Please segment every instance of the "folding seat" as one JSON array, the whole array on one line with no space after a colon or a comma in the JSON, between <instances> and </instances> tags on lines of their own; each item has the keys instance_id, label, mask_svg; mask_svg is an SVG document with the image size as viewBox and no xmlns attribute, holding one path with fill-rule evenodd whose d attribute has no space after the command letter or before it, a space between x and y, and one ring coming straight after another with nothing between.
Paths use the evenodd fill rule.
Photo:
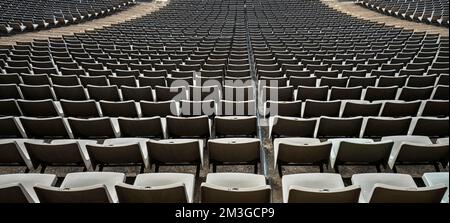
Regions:
<instances>
[{"instance_id":1,"label":"folding seat","mask_svg":"<svg viewBox=\"0 0 450 223\"><path fill-rule=\"evenodd\" d=\"M449 80L449 75L445 74L440 74L439 76L436 84L439 85L444 85L448 86L450 81Z\"/></svg>"},{"instance_id":2,"label":"folding seat","mask_svg":"<svg viewBox=\"0 0 450 223\"><path fill-rule=\"evenodd\" d=\"M105 101L101 100L99 103L102 111L103 116L116 117L138 117L138 113L135 102L133 101L125 101L117 102Z\"/></svg>"},{"instance_id":3,"label":"folding seat","mask_svg":"<svg viewBox=\"0 0 450 223\"><path fill-rule=\"evenodd\" d=\"M69 138L69 132L65 122L61 117L45 118L20 117L20 122L22 125L26 134L27 138Z\"/></svg>"},{"instance_id":4,"label":"folding seat","mask_svg":"<svg viewBox=\"0 0 450 223\"><path fill-rule=\"evenodd\" d=\"M396 73L398 73L394 70L372 70L370 74L370 76L380 77L383 76L388 77L392 77L396 76Z\"/></svg>"},{"instance_id":5,"label":"folding seat","mask_svg":"<svg viewBox=\"0 0 450 223\"><path fill-rule=\"evenodd\" d=\"M215 126L215 137L240 137L244 136L249 137L253 137L257 136L257 118L254 116L216 116L214 120Z\"/></svg>"},{"instance_id":6,"label":"folding seat","mask_svg":"<svg viewBox=\"0 0 450 223\"><path fill-rule=\"evenodd\" d=\"M263 86L262 98L264 102L265 101L269 100L276 101L292 101L294 98L294 89L292 86L282 87L273 87Z\"/></svg>"},{"instance_id":7,"label":"folding seat","mask_svg":"<svg viewBox=\"0 0 450 223\"><path fill-rule=\"evenodd\" d=\"M200 116L205 115L209 117L211 117L215 115L216 111L215 102L212 100L193 101L181 100L180 109L180 115L183 116L187 117L194 116Z\"/></svg>"},{"instance_id":8,"label":"folding seat","mask_svg":"<svg viewBox=\"0 0 450 223\"><path fill-rule=\"evenodd\" d=\"M46 100L32 100L34 101L18 99L17 104L19 105L23 115L25 116L34 117L50 117L59 116L59 112L57 110L56 106L53 101L48 99Z\"/></svg>"},{"instance_id":9,"label":"folding seat","mask_svg":"<svg viewBox=\"0 0 450 223\"><path fill-rule=\"evenodd\" d=\"M201 70L200 72L200 76L203 77L210 77L225 76L225 72L222 70ZM247 76L249 75L244 75Z\"/></svg>"},{"instance_id":10,"label":"folding seat","mask_svg":"<svg viewBox=\"0 0 450 223\"><path fill-rule=\"evenodd\" d=\"M60 100L64 100L62 99L69 100L77 100L75 101L83 100L87 100L87 96L84 87L80 85L72 86L64 86L54 85L53 88L55 94L57 99Z\"/></svg>"},{"instance_id":11,"label":"folding seat","mask_svg":"<svg viewBox=\"0 0 450 223\"><path fill-rule=\"evenodd\" d=\"M377 138L385 136L400 135L407 135L412 120L411 117L396 118L376 117L369 117L363 131L363 137L372 138Z\"/></svg>"},{"instance_id":12,"label":"folding seat","mask_svg":"<svg viewBox=\"0 0 450 223\"><path fill-rule=\"evenodd\" d=\"M163 76L166 77L168 73L167 72L166 70L153 70L155 71L149 70L145 70L143 73L144 76L147 77L159 77Z\"/></svg>"},{"instance_id":13,"label":"folding seat","mask_svg":"<svg viewBox=\"0 0 450 223\"><path fill-rule=\"evenodd\" d=\"M422 179L426 187L431 187L444 184L447 188L447 191L442 200L441 203L448 203L449 197L449 192L448 188L449 180L449 173L441 172L443 173L437 172L431 172L427 173L424 173L422 177Z\"/></svg>"},{"instance_id":14,"label":"folding seat","mask_svg":"<svg viewBox=\"0 0 450 223\"><path fill-rule=\"evenodd\" d=\"M87 71L89 75L89 76L93 77L106 76L112 76L113 74L112 70L95 69L88 69Z\"/></svg>"},{"instance_id":15,"label":"folding seat","mask_svg":"<svg viewBox=\"0 0 450 223\"><path fill-rule=\"evenodd\" d=\"M328 100L328 87L325 86L321 87L313 87L303 86L299 86L297 92L297 96L296 100L298 100L305 101L309 99L313 100L326 101Z\"/></svg>"},{"instance_id":16,"label":"folding seat","mask_svg":"<svg viewBox=\"0 0 450 223\"><path fill-rule=\"evenodd\" d=\"M22 80L23 84L30 85L50 85L50 81L47 74L21 74L20 76Z\"/></svg>"},{"instance_id":17,"label":"folding seat","mask_svg":"<svg viewBox=\"0 0 450 223\"><path fill-rule=\"evenodd\" d=\"M364 174L354 174L351 179L353 185L357 185L361 187L360 203L437 203L441 201L446 191L446 186L424 187L418 188L411 176L406 174L386 173L366 173Z\"/></svg>"},{"instance_id":18,"label":"folding seat","mask_svg":"<svg viewBox=\"0 0 450 223\"><path fill-rule=\"evenodd\" d=\"M328 86L329 88L334 87L345 87L347 86L348 78L336 78L324 77L320 79L320 86Z\"/></svg>"},{"instance_id":19,"label":"folding seat","mask_svg":"<svg viewBox=\"0 0 450 223\"><path fill-rule=\"evenodd\" d=\"M257 75L259 78L264 77L276 78L277 77L282 77L284 76L284 72L281 70L275 70L271 71L267 70L259 70L257 73ZM227 74L228 76L228 71Z\"/></svg>"},{"instance_id":20,"label":"folding seat","mask_svg":"<svg viewBox=\"0 0 450 223\"><path fill-rule=\"evenodd\" d=\"M419 118L418 118L413 130L412 134L415 135L420 135L432 137L436 138L437 137L445 137L449 136L449 128L448 117L444 118L428 117L421 117Z\"/></svg>"},{"instance_id":21,"label":"folding seat","mask_svg":"<svg viewBox=\"0 0 450 223\"><path fill-rule=\"evenodd\" d=\"M302 106L302 102L300 101L272 101L270 100L266 102L265 110L264 114L267 116L273 116L277 115L281 116L300 117L301 117Z\"/></svg>"},{"instance_id":22,"label":"folding seat","mask_svg":"<svg viewBox=\"0 0 450 223\"><path fill-rule=\"evenodd\" d=\"M101 86L87 85L87 90L89 94L90 99L92 99L98 101L102 100L111 101L120 101L119 90L118 92L118 87L114 85L112 86Z\"/></svg>"},{"instance_id":23,"label":"folding seat","mask_svg":"<svg viewBox=\"0 0 450 223\"><path fill-rule=\"evenodd\" d=\"M311 100L307 99L305 103L305 108L303 113L303 117L305 118L316 117L324 116L335 117L339 117L341 104L341 101L321 101Z\"/></svg>"},{"instance_id":24,"label":"folding seat","mask_svg":"<svg viewBox=\"0 0 450 223\"><path fill-rule=\"evenodd\" d=\"M0 85L16 84L17 85L22 83L21 76L18 74L0 74Z\"/></svg>"},{"instance_id":25,"label":"folding seat","mask_svg":"<svg viewBox=\"0 0 450 223\"><path fill-rule=\"evenodd\" d=\"M347 117L366 116L378 116L380 112L382 105L382 103L370 103L366 101L346 101L348 102L344 102L344 107L342 111L342 117Z\"/></svg>"},{"instance_id":26,"label":"folding seat","mask_svg":"<svg viewBox=\"0 0 450 223\"><path fill-rule=\"evenodd\" d=\"M316 125L319 119L306 119L290 117L275 116L270 122L270 136L275 138L276 137L314 137L315 133Z\"/></svg>"},{"instance_id":27,"label":"folding seat","mask_svg":"<svg viewBox=\"0 0 450 223\"><path fill-rule=\"evenodd\" d=\"M309 77L311 76L310 71L298 70L286 70L285 73L287 77L294 77L292 76L301 77ZM318 77L312 76L316 78Z\"/></svg>"},{"instance_id":28,"label":"folding seat","mask_svg":"<svg viewBox=\"0 0 450 223\"><path fill-rule=\"evenodd\" d=\"M331 89L330 96L329 100L360 100L361 98L362 91L362 87L332 87Z\"/></svg>"},{"instance_id":29,"label":"folding seat","mask_svg":"<svg viewBox=\"0 0 450 223\"><path fill-rule=\"evenodd\" d=\"M390 87L392 86L401 87L405 86L407 79L407 77L405 76L398 76L394 77L386 76L380 76L378 80L377 87Z\"/></svg>"},{"instance_id":30,"label":"folding seat","mask_svg":"<svg viewBox=\"0 0 450 223\"><path fill-rule=\"evenodd\" d=\"M275 165L274 169L278 167L278 170L280 177L283 175L283 166L318 166L323 173L323 167L328 165L330 152L332 147L331 143L327 142L321 143L319 139L309 138L276 138L274 141L274 155Z\"/></svg>"},{"instance_id":31,"label":"folding seat","mask_svg":"<svg viewBox=\"0 0 450 223\"><path fill-rule=\"evenodd\" d=\"M80 69L73 69L65 68L61 68L59 69L62 75L69 75L84 76L88 74L84 71L86 70Z\"/></svg>"},{"instance_id":32,"label":"folding seat","mask_svg":"<svg viewBox=\"0 0 450 223\"><path fill-rule=\"evenodd\" d=\"M363 99L368 101L387 100L395 100L397 94L398 88L394 86L390 87L371 87L369 86L366 91L364 96Z\"/></svg>"},{"instance_id":33,"label":"folding seat","mask_svg":"<svg viewBox=\"0 0 450 223\"><path fill-rule=\"evenodd\" d=\"M197 85L200 85L202 87L210 87L217 86L221 88L222 86L223 78L222 76L219 76L215 77L198 77L197 81ZM201 84L198 84L199 83Z\"/></svg>"},{"instance_id":34,"label":"folding seat","mask_svg":"<svg viewBox=\"0 0 450 223\"><path fill-rule=\"evenodd\" d=\"M283 176L282 181L283 202L286 203L357 203L360 195L361 187L353 185L346 187L342 179L341 175L329 173L306 173L302 174L295 174Z\"/></svg>"},{"instance_id":35,"label":"folding seat","mask_svg":"<svg viewBox=\"0 0 450 223\"><path fill-rule=\"evenodd\" d=\"M40 165L41 167L40 173L44 173L48 166L68 166L83 167L83 171L86 171L90 166L89 158L85 146L90 143L95 145L96 141L92 141L88 140L84 141L66 140L52 140L51 143L35 142L24 142L25 147L29 156L34 169L37 169Z\"/></svg>"},{"instance_id":36,"label":"folding seat","mask_svg":"<svg viewBox=\"0 0 450 223\"><path fill-rule=\"evenodd\" d=\"M103 167L126 166L139 166L141 174L144 171L145 167L148 167L148 155L146 145L146 139L142 138L118 138L114 139L107 139L101 144L87 144L86 149L89 155L90 160L92 164L92 168L94 171L98 167L98 171L103 171Z\"/></svg>"},{"instance_id":37,"label":"folding seat","mask_svg":"<svg viewBox=\"0 0 450 223\"><path fill-rule=\"evenodd\" d=\"M169 101L154 102L146 101L141 101L140 104L142 115L142 117L151 117L156 116L165 117L169 115L172 115L177 116L179 112L178 113L178 108L176 102L173 100Z\"/></svg>"},{"instance_id":38,"label":"folding seat","mask_svg":"<svg viewBox=\"0 0 450 223\"><path fill-rule=\"evenodd\" d=\"M261 175L241 173L209 173L206 178L206 182L201 184L201 202L204 203L267 203L271 202L271 187L266 184L265 177Z\"/></svg>"},{"instance_id":39,"label":"folding seat","mask_svg":"<svg viewBox=\"0 0 450 223\"><path fill-rule=\"evenodd\" d=\"M258 165L260 162L260 139L244 138L222 138L220 139L212 139L208 141L209 160L209 164L213 166L213 172L216 172L218 165L254 165L254 174L258 173Z\"/></svg>"},{"instance_id":40,"label":"folding seat","mask_svg":"<svg viewBox=\"0 0 450 223\"><path fill-rule=\"evenodd\" d=\"M0 99L0 117L3 116L21 116L22 114L22 113L16 100L12 99Z\"/></svg>"},{"instance_id":41,"label":"folding seat","mask_svg":"<svg viewBox=\"0 0 450 223\"><path fill-rule=\"evenodd\" d=\"M409 87L425 87L434 86L434 85L436 81L437 75L432 75L422 76L410 75L406 83L406 86Z\"/></svg>"},{"instance_id":42,"label":"folding seat","mask_svg":"<svg viewBox=\"0 0 450 223\"><path fill-rule=\"evenodd\" d=\"M115 85L120 88L122 88L122 86L137 87L137 83L135 77L133 76L109 76L108 78L110 85Z\"/></svg>"},{"instance_id":43,"label":"folding seat","mask_svg":"<svg viewBox=\"0 0 450 223\"><path fill-rule=\"evenodd\" d=\"M256 105L254 100L246 101L231 101L221 100L218 105L217 114L217 115L224 116L252 116L256 115Z\"/></svg>"},{"instance_id":44,"label":"folding seat","mask_svg":"<svg viewBox=\"0 0 450 223\"><path fill-rule=\"evenodd\" d=\"M81 100L77 101L69 100L61 99L63 100L60 100L61 107L63 112L66 117L90 118L93 117L100 117L100 114L99 109L97 105L94 100Z\"/></svg>"},{"instance_id":45,"label":"folding seat","mask_svg":"<svg viewBox=\"0 0 450 223\"><path fill-rule=\"evenodd\" d=\"M161 76L162 77L139 77L138 82L139 80L139 85L140 87L144 87L148 86L154 88L156 87L154 86L159 86L166 87L167 85L165 77Z\"/></svg>"},{"instance_id":46,"label":"folding seat","mask_svg":"<svg viewBox=\"0 0 450 223\"><path fill-rule=\"evenodd\" d=\"M163 101L176 100L174 101L185 100L187 97L186 93L186 88L184 87L167 87L157 86L155 87L156 95L156 101Z\"/></svg>"},{"instance_id":47,"label":"folding seat","mask_svg":"<svg viewBox=\"0 0 450 223\"><path fill-rule=\"evenodd\" d=\"M148 86L149 87L136 87L122 86L121 90L122 94L123 100L133 100L136 102L138 102L142 100L151 101L153 101L153 97L152 88Z\"/></svg>"},{"instance_id":48,"label":"folding seat","mask_svg":"<svg viewBox=\"0 0 450 223\"><path fill-rule=\"evenodd\" d=\"M349 138L354 137L359 137L361 130L363 119L362 117L340 118L320 117L319 124L316 137L321 138L326 138L345 137Z\"/></svg>"},{"instance_id":49,"label":"folding seat","mask_svg":"<svg viewBox=\"0 0 450 223\"><path fill-rule=\"evenodd\" d=\"M52 187L40 185L35 185L34 189L41 203L117 203L118 199L114 186L125 181L125 174L121 173L107 172L84 172L82 173L68 173L59 187Z\"/></svg>"},{"instance_id":50,"label":"folding seat","mask_svg":"<svg viewBox=\"0 0 450 223\"><path fill-rule=\"evenodd\" d=\"M157 141L153 140L148 140L147 145L148 152L150 159L150 165L155 164L155 172L159 172L160 166L166 166L189 165L196 166L196 177L198 177L200 173L200 169L203 164L203 141L194 139L169 139L165 140L161 140Z\"/></svg>"},{"instance_id":51,"label":"folding seat","mask_svg":"<svg viewBox=\"0 0 450 223\"><path fill-rule=\"evenodd\" d=\"M269 77L260 77L259 80L259 85L261 86L278 87L285 87L289 86L287 84L288 79L285 77L273 77L275 78Z\"/></svg>"},{"instance_id":52,"label":"folding seat","mask_svg":"<svg viewBox=\"0 0 450 223\"><path fill-rule=\"evenodd\" d=\"M417 116L421 105L421 101L412 101L408 102L398 101L386 101L382 109L380 116L391 117L398 117L413 116Z\"/></svg>"},{"instance_id":53,"label":"folding seat","mask_svg":"<svg viewBox=\"0 0 450 223\"><path fill-rule=\"evenodd\" d=\"M250 70L241 70L237 71L233 70L227 70L226 72L226 76L233 77L247 77L251 75ZM204 73L202 70L201 75L204 76L206 71ZM222 76L224 76L223 74Z\"/></svg>"},{"instance_id":54,"label":"folding seat","mask_svg":"<svg viewBox=\"0 0 450 223\"><path fill-rule=\"evenodd\" d=\"M81 84L78 77L75 75L57 75L51 74L50 77L50 79L53 85L68 86L76 86Z\"/></svg>"},{"instance_id":55,"label":"folding seat","mask_svg":"<svg viewBox=\"0 0 450 223\"><path fill-rule=\"evenodd\" d=\"M438 86L434 88L432 95L432 99L435 100L449 100L449 86L447 85L438 85Z\"/></svg>"},{"instance_id":56,"label":"folding seat","mask_svg":"<svg viewBox=\"0 0 450 223\"><path fill-rule=\"evenodd\" d=\"M119 128L120 128L121 137L130 137L153 138L164 138L164 134L165 132L162 127L161 118L158 117L142 118L137 119L133 118L122 118L122 117L118 119Z\"/></svg>"},{"instance_id":57,"label":"folding seat","mask_svg":"<svg viewBox=\"0 0 450 223\"><path fill-rule=\"evenodd\" d=\"M23 131L22 128L19 127L19 123L18 122L15 118L11 116L6 116L8 117L0 117L0 123L2 127L1 129L0 127L0 138L24 138L24 136L25 136Z\"/></svg>"},{"instance_id":58,"label":"folding seat","mask_svg":"<svg viewBox=\"0 0 450 223\"><path fill-rule=\"evenodd\" d=\"M219 101L220 99L220 90L218 86L207 86L199 87L189 86L188 91L189 89L189 100L194 101L203 101L208 100Z\"/></svg>"},{"instance_id":59,"label":"folding seat","mask_svg":"<svg viewBox=\"0 0 450 223\"><path fill-rule=\"evenodd\" d=\"M317 70L314 72L314 76L318 78L326 77L331 78L338 78L339 72L337 71L325 71Z\"/></svg>"},{"instance_id":60,"label":"folding seat","mask_svg":"<svg viewBox=\"0 0 450 223\"><path fill-rule=\"evenodd\" d=\"M211 129L210 121L208 116L184 117L166 116L167 126L167 133L168 137L175 138L209 138L211 134Z\"/></svg>"},{"instance_id":61,"label":"folding seat","mask_svg":"<svg viewBox=\"0 0 450 223\"><path fill-rule=\"evenodd\" d=\"M67 119L74 138L77 139L87 139L110 138L115 138L118 133L114 127L111 119L106 117L100 118L91 118L87 119L73 118L72 117Z\"/></svg>"},{"instance_id":62,"label":"folding seat","mask_svg":"<svg viewBox=\"0 0 450 223\"><path fill-rule=\"evenodd\" d=\"M439 117L447 117L449 114L449 101L447 100L426 100L423 109L420 115L420 116Z\"/></svg>"},{"instance_id":63,"label":"folding seat","mask_svg":"<svg viewBox=\"0 0 450 223\"><path fill-rule=\"evenodd\" d=\"M414 62L412 63L408 63L406 67L406 69L422 69L427 70L430 65L430 63L428 62Z\"/></svg>"},{"instance_id":64,"label":"folding seat","mask_svg":"<svg viewBox=\"0 0 450 223\"><path fill-rule=\"evenodd\" d=\"M4 174L0 176L0 203L39 203L39 200L33 188L35 185L52 186L56 184L57 179L56 175L52 174L45 174L29 173L24 174Z\"/></svg>"},{"instance_id":65,"label":"folding seat","mask_svg":"<svg viewBox=\"0 0 450 223\"><path fill-rule=\"evenodd\" d=\"M195 180L195 176L191 174L175 173L147 173L137 175L133 185L123 184L119 184L115 186L118 197L120 203L193 203Z\"/></svg>"},{"instance_id":66,"label":"folding seat","mask_svg":"<svg viewBox=\"0 0 450 223\"><path fill-rule=\"evenodd\" d=\"M370 139L331 139L327 141L333 142L333 146L330 157L330 164L332 168L334 168L335 172L339 173L339 166L348 165L371 165L376 166L377 172L381 172L381 166L387 168L389 157L394 144L393 140L383 140L379 142L375 142Z\"/></svg>"},{"instance_id":67,"label":"folding seat","mask_svg":"<svg viewBox=\"0 0 450 223\"><path fill-rule=\"evenodd\" d=\"M28 85L20 84L19 86L24 99L29 100L43 100L48 99L55 100L55 98L51 89L49 85L35 85L37 86L32 85Z\"/></svg>"},{"instance_id":68,"label":"folding seat","mask_svg":"<svg viewBox=\"0 0 450 223\"><path fill-rule=\"evenodd\" d=\"M366 88L370 86L374 87L376 84L377 78L375 77L350 77L348 80L347 88L348 87L359 87Z\"/></svg>"},{"instance_id":69,"label":"folding seat","mask_svg":"<svg viewBox=\"0 0 450 223\"><path fill-rule=\"evenodd\" d=\"M421 100L425 100L430 99L433 91L433 87L425 87L421 88L409 87L405 87L403 88L402 88L398 99L401 100L408 101Z\"/></svg>"}]
</instances>

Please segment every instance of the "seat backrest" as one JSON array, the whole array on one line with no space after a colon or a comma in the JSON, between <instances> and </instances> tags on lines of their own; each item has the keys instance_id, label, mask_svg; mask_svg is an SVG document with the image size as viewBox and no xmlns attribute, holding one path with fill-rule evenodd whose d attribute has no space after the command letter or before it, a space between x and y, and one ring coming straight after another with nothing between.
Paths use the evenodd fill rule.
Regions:
<instances>
[{"instance_id":1,"label":"seat backrest","mask_svg":"<svg viewBox=\"0 0 450 223\"><path fill-rule=\"evenodd\" d=\"M175 183L168 185L160 186L144 187L134 186L126 184L120 184L115 186L118 197L119 203L187 203L188 201L185 187L183 183Z\"/></svg>"},{"instance_id":2,"label":"seat backrest","mask_svg":"<svg viewBox=\"0 0 450 223\"><path fill-rule=\"evenodd\" d=\"M440 203L447 189L447 186L438 186L418 188L411 188L411 189L380 184L375 184L373 191L370 198L370 203Z\"/></svg>"},{"instance_id":3,"label":"seat backrest","mask_svg":"<svg viewBox=\"0 0 450 223\"><path fill-rule=\"evenodd\" d=\"M219 186L207 183L202 183L201 188L201 202L204 203L271 203L271 190L270 186L263 186L252 188L231 188Z\"/></svg>"},{"instance_id":4,"label":"seat backrest","mask_svg":"<svg viewBox=\"0 0 450 223\"><path fill-rule=\"evenodd\" d=\"M36 185L34 189L41 203L112 203L112 200L105 185L97 185L75 188L65 189L67 188L61 188Z\"/></svg>"},{"instance_id":5,"label":"seat backrest","mask_svg":"<svg viewBox=\"0 0 450 223\"><path fill-rule=\"evenodd\" d=\"M314 189L298 186L290 186L289 190L288 203L357 203L360 195L361 187L353 185L351 186L339 189Z\"/></svg>"}]
</instances>

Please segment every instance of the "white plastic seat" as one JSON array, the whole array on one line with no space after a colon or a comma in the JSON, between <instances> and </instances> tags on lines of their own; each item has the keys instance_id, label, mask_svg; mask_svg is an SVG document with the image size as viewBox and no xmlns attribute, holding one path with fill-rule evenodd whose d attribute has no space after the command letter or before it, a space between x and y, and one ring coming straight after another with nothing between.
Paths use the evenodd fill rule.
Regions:
<instances>
[{"instance_id":1,"label":"white plastic seat","mask_svg":"<svg viewBox=\"0 0 450 223\"><path fill-rule=\"evenodd\" d=\"M39 200L33 188L35 185L39 185L52 186L56 183L57 179L56 175L52 174L40 174L28 173L26 174L8 174L0 175L0 203L9 202L19 202L24 201L18 196L24 196L29 203L39 203ZM6 189L14 189L13 187L19 188L23 192L20 194L12 194L12 190L5 190ZM4 189L5 191L6 194L1 193ZM9 197L13 195L15 197Z\"/></svg>"},{"instance_id":2,"label":"white plastic seat","mask_svg":"<svg viewBox=\"0 0 450 223\"><path fill-rule=\"evenodd\" d=\"M428 173L424 173L422 177L423 180L426 186L430 187L431 186L442 185L442 184L447 186L447 188L446 195L445 193L443 200L442 198L442 203L449 203L449 188L448 190L449 184L449 173L447 172L432 172Z\"/></svg>"}]
</instances>

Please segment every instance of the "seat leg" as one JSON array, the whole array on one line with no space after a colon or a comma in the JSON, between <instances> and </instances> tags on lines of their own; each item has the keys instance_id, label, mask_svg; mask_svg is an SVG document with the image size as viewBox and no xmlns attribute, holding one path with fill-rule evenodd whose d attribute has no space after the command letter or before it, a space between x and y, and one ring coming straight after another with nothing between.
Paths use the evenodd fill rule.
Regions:
<instances>
[{"instance_id":1,"label":"seat leg","mask_svg":"<svg viewBox=\"0 0 450 223\"><path fill-rule=\"evenodd\" d=\"M321 173L325 172L324 171L324 169L323 164L319 164L319 168Z\"/></svg>"},{"instance_id":2,"label":"seat leg","mask_svg":"<svg viewBox=\"0 0 450 223\"><path fill-rule=\"evenodd\" d=\"M47 165L41 165L41 169L40 172L41 174L45 173L45 171L47 167Z\"/></svg>"},{"instance_id":3,"label":"seat leg","mask_svg":"<svg viewBox=\"0 0 450 223\"><path fill-rule=\"evenodd\" d=\"M197 164L196 167L196 177L198 178L200 175L200 164Z\"/></svg>"},{"instance_id":4,"label":"seat leg","mask_svg":"<svg viewBox=\"0 0 450 223\"><path fill-rule=\"evenodd\" d=\"M160 168L159 164L155 164L155 172L158 173L159 171L159 166Z\"/></svg>"},{"instance_id":5,"label":"seat leg","mask_svg":"<svg viewBox=\"0 0 450 223\"><path fill-rule=\"evenodd\" d=\"M99 171L102 172L104 167L102 163L100 166L99 164Z\"/></svg>"},{"instance_id":6,"label":"seat leg","mask_svg":"<svg viewBox=\"0 0 450 223\"><path fill-rule=\"evenodd\" d=\"M258 163L255 163L254 166L254 174L258 174Z\"/></svg>"},{"instance_id":7,"label":"seat leg","mask_svg":"<svg viewBox=\"0 0 450 223\"><path fill-rule=\"evenodd\" d=\"M280 177L284 176L283 175L282 165L278 164L278 172Z\"/></svg>"},{"instance_id":8,"label":"seat leg","mask_svg":"<svg viewBox=\"0 0 450 223\"><path fill-rule=\"evenodd\" d=\"M85 166L84 166L82 171L85 172L87 171L87 167Z\"/></svg>"},{"instance_id":9,"label":"seat leg","mask_svg":"<svg viewBox=\"0 0 450 223\"><path fill-rule=\"evenodd\" d=\"M212 165L213 173L216 173L217 171L217 166L214 162Z\"/></svg>"},{"instance_id":10,"label":"seat leg","mask_svg":"<svg viewBox=\"0 0 450 223\"><path fill-rule=\"evenodd\" d=\"M436 172L440 172L440 170L439 163L434 163L434 167L436 171Z\"/></svg>"},{"instance_id":11,"label":"seat leg","mask_svg":"<svg viewBox=\"0 0 450 223\"><path fill-rule=\"evenodd\" d=\"M339 173L339 167L336 163L334 167L335 173Z\"/></svg>"},{"instance_id":12,"label":"seat leg","mask_svg":"<svg viewBox=\"0 0 450 223\"><path fill-rule=\"evenodd\" d=\"M397 168L395 165L392 169L394 173L398 173Z\"/></svg>"},{"instance_id":13,"label":"seat leg","mask_svg":"<svg viewBox=\"0 0 450 223\"><path fill-rule=\"evenodd\" d=\"M381 168L380 164L376 164L375 167L376 165L376 169L379 174L381 172Z\"/></svg>"},{"instance_id":14,"label":"seat leg","mask_svg":"<svg viewBox=\"0 0 450 223\"><path fill-rule=\"evenodd\" d=\"M25 168L24 173L29 173L30 171L30 170L27 166L26 169Z\"/></svg>"}]
</instances>

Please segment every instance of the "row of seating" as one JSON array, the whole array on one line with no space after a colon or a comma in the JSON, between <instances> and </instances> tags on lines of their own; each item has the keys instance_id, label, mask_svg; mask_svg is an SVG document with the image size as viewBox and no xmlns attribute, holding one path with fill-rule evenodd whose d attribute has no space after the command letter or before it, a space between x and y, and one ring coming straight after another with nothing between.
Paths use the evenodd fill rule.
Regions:
<instances>
[{"instance_id":1,"label":"row of seating","mask_svg":"<svg viewBox=\"0 0 450 223\"><path fill-rule=\"evenodd\" d=\"M84 87L81 85L70 86L52 85L0 84L0 99L51 100L85 100L92 99L97 101L102 100L112 101L133 100L137 101L144 100L150 101L185 100L187 99L196 101L209 100L213 100L218 101L222 99L232 101L242 101L255 100L255 92L258 93L253 86L253 83L249 86L240 82L231 82L232 86L226 86L220 87L216 85L200 87L201 86L192 86L190 83L182 81L178 82L174 81L171 87L156 85L153 90L151 86L145 86L141 87L124 85L109 85L104 86L94 85L88 85ZM367 87L367 90L360 87L334 87L324 86L316 87L300 86L296 90L293 86L279 87L263 86L259 95L263 100L281 101L310 100L326 101L341 100L365 100L369 101L390 100L415 101L416 100L449 100L448 85L439 85L435 87L407 87L399 88L394 86L388 87Z\"/></svg>"},{"instance_id":2,"label":"row of seating","mask_svg":"<svg viewBox=\"0 0 450 223\"><path fill-rule=\"evenodd\" d=\"M202 140L194 139L177 139L151 140L143 138L110 138L99 143L95 140L52 140L48 143L38 139L1 139L0 144L2 159L1 166L19 166L26 167L25 172L36 170L41 167L40 172L44 173L47 167L52 166L61 167L68 166L83 167L83 171L103 171L103 167L132 166L140 167L140 172L155 166L155 172L159 172L160 166L192 165L196 167L198 177L204 162L204 146ZM260 161L260 140L253 138L221 138L219 139L211 139L207 141L208 163L212 168L215 173L218 165L254 165L254 172L258 174L258 165Z\"/></svg>"},{"instance_id":3,"label":"row of seating","mask_svg":"<svg viewBox=\"0 0 450 223\"><path fill-rule=\"evenodd\" d=\"M66 139L73 138L77 139L126 137L167 138L201 138L243 136L249 136L254 137L258 135L256 117L252 116L217 116L212 120L206 116L184 117L167 116L166 118L153 117L136 119L130 118L93 118L87 119L52 117L54 118L6 117L0 118L3 127L0 133L1 138L61 138ZM368 138L378 138L395 135L418 135L429 136L435 138L449 136L448 123L448 118L413 118L409 117L399 118L368 117L340 118L325 117L306 119L276 116L269 120L270 134L273 138L282 137L308 137L325 138L344 137L357 138L361 137ZM211 121L214 121L214 131L211 131ZM196 128L191 130L192 125Z\"/></svg>"},{"instance_id":4,"label":"row of seating","mask_svg":"<svg viewBox=\"0 0 450 223\"><path fill-rule=\"evenodd\" d=\"M86 1L70 0L61 1L59 0L5 0L0 3L0 36L28 31L32 31L49 28L57 27L65 25L74 24L98 18L118 12L126 8L131 5L135 4L135 0L90 0Z\"/></svg>"},{"instance_id":5,"label":"row of seating","mask_svg":"<svg viewBox=\"0 0 450 223\"><path fill-rule=\"evenodd\" d=\"M89 84L94 85L107 85L144 86L160 84L160 86L183 85L184 83L177 84L176 82L187 82L188 84L202 86L223 85L231 81L242 81L244 86L251 79L250 70L246 71L246 76L222 76L222 72L208 71L201 71L200 76L195 75L194 72L180 72L168 75L166 71L150 71L144 70L143 76L137 71L118 71L114 76L112 72L101 70L98 74L84 75L81 72L80 75L74 73L61 75L57 74L20 74L14 73L0 74L0 84L19 84L21 83L31 85L54 85L72 86L81 84L85 86ZM442 85L449 85L448 74L442 74L416 75L415 70L404 70L412 73L402 73L397 76L393 73L381 72L368 77L365 73L345 71L341 76L322 76L319 78L316 76L304 75L301 73L292 73L292 76L284 77L260 76L260 85L281 87L291 85L295 87L302 86L318 86L355 87L360 86L364 88L371 86L386 87L390 86L405 87L422 87Z\"/></svg>"},{"instance_id":6,"label":"row of seating","mask_svg":"<svg viewBox=\"0 0 450 223\"><path fill-rule=\"evenodd\" d=\"M132 185L125 183L126 176L122 173L108 172L91 172L87 173L68 173L61 184L56 186L56 176L51 174L12 174L0 176L0 202L28 203L160 203L190 203L194 202L195 186L195 180L193 175L176 173L154 173L138 174ZM425 173L422 177L427 187L418 187L411 175L403 174L377 173L355 174L351 177L352 184L346 187L340 174L319 173L308 173L306 174L296 174L284 176L282 180L283 203L430 203L448 202L448 173ZM210 173L200 187L200 202L205 203L268 203L272 201L272 195L271 186L267 185L264 176L244 173Z\"/></svg>"},{"instance_id":7,"label":"row of seating","mask_svg":"<svg viewBox=\"0 0 450 223\"><path fill-rule=\"evenodd\" d=\"M237 116L256 115L255 101L231 101L221 100L216 102L213 100L192 101L188 100L155 102L143 100L137 102L130 100L118 102L101 100L97 102L93 100L78 100L76 101L63 99L59 101L45 100L2 99L0 102L0 116L54 117L54 116L83 118L104 117L126 117L131 118L159 116L164 117L171 115L185 117L205 115L209 117L217 116ZM448 117L448 100L437 100L415 101L408 102L391 100L370 102L368 101L350 100L340 101L339 100L323 102L322 101L306 100L305 102L299 101L267 101L259 113L266 117L271 117L276 115L303 118L319 117L323 116L347 118L360 116L365 117L443 117Z\"/></svg>"},{"instance_id":8,"label":"row of seating","mask_svg":"<svg viewBox=\"0 0 450 223\"><path fill-rule=\"evenodd\" d=\"M448 138L439 138L434 145L429 138L425 136L398 136L386 136L381 138L381 141L376 142L371 139L353 138L341 138L329 139L323 142L315 138L276 138L274 141L274 169L278 167L279 175L283 176L283 167L299 165L301 166L310 165L319 167L322 173L324 168L330 166L334 171L338 173L341 166L354 165L368 165L376 167L377 172L381 172L381 167L389 168L396 172L399 165L433 165L439 173L441 164L444 170L448 164L449 147Z\"/></svg>"},{"instance_id":9,"label":"row of seating","mask_svg":"<svg viewBox=\"0 0 450 223\"><path fill-rule=\"evenodd\" d=\"M449 27L449 4L448 0L433 0L411 1L400 1L396 0L392 1L382 0L357 0L356 3L376 11L403 19L416 21L419 22L437 25L445 26Z\"/></svg>"}]
</instances>

